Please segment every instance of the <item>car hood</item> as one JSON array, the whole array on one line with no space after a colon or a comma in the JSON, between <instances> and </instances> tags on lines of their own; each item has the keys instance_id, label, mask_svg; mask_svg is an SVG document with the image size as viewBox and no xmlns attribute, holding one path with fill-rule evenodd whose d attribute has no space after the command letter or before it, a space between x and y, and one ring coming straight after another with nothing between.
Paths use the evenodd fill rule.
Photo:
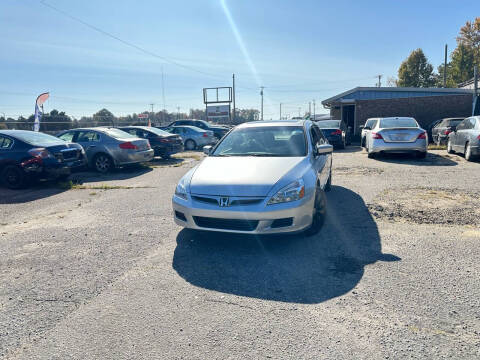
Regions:
<instances>
[{"instance_id":1,"label":"car hood","mask_svg":"<svg viewBox=\"0 0 480 360\"><path fill-rule=\"evenodd\" d=\"M295 167L301 163L304 158L300 157L218 157L211 156L204 159L193 174L190 184L190 192L194 194L213 195L262 197L267 196L269 192L278 181Z\"/></svg>"}]
</instances>

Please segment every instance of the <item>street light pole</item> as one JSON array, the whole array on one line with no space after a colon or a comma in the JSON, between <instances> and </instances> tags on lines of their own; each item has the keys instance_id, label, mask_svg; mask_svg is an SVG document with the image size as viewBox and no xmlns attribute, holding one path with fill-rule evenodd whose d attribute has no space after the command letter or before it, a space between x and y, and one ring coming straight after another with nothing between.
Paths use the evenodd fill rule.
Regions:
<instances>
[{"instance_id":1,"label":"street light pole","mask_svg":"<svg viewBox=\"0 0 480 360\"><path fill-rule=\"evenodd\" d=\"M282 120L282 103L280 103L280 120Z\"/></svg>"},{"instance_id":2,"label":"street light pole","mask_svg":"<svg viewBox=\"0 0 480 360\"><path fill-rule=\"evenodd\" d=\"M313 120L317 119L316 118L316 113L315 104L315 100L313 100Z\"/></svg>"},{"instance_id":3,"label":"street light pole","mask_svg":"<svg viewBox=\"0 0 480 360\"><path fill-rule=\"evenodd\" d=\"M263 91L264 87L262 85L260 94L261 96L261 120L263 121L263 95L264 95Z\"/></svg>"}]
</instances>

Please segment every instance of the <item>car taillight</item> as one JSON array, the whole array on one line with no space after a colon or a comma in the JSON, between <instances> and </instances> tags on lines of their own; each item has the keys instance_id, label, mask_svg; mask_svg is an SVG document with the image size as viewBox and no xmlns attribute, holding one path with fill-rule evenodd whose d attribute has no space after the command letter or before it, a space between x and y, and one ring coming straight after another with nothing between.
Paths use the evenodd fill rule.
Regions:
<instances>
[{"instance_id":1,"label":"car taillight","mask_svg":"<svg viewBox=\"0 0 480 360\"><path fill-rule=\"evenodd\" d=\"M45 159L52 156L45 148L34 148L28 151L28 153L32 156L41 159Z\"/></svg>"},{"instance_id":2,"label":"car taillight","mask_svg":"<svg viewBox=\"0 0 480 360\"><path fill-rule=\"evenodd\" d=\"M372 132L372 138L375 139L383 139L382 135L379 133Z\"/></svg>"},{"instance_id":3,"label":"car taillight","mask_svg":"<svg viewBox=\"0 0 480 360\"><path fill-rule=\"evenodd\" d=\"M202 136L204 137L208 137L208 135L205 131Z\"/></svg>"},{"instance_id":4,"label":"car taillight","mask_svg":"<svg viewBox=\"0 0 480 360\"><path fill-rule=\"evenodd\" d=\"M130 142L123 142L125 143L120 143L119 146L121 149L136 150L138 149L138 146Z\"/></svg>"},{"instance_id":5,"label":"car taillight","mask_svg":"<svg viewBox=\"0 0 480 360\"><path fill-rule=\"evenodd\" d=\"M426 139L426 133L424 132L420 134L419 135L417 138L418 139Z\"/></svg>"},{"instance_id":6,"label":"car taillight","mask_svg":"<svg viewBox=\"0 0 480 360\"><path fill-rule=\"evenodd\" d=\"M477 137L477 141L478 139L480 142L480 135L478 135Z\"/></svg>"},{"instance_id":7,"label":"car taillight","mask_svg":"<svg viewBox=\"0 0 480 360\"><path fill-rule=\"evenodd\" d=\"M334 131L330 134L333 135L342 135L342 131L339 129L338 129Z\"/></svg>"}]
</instances>

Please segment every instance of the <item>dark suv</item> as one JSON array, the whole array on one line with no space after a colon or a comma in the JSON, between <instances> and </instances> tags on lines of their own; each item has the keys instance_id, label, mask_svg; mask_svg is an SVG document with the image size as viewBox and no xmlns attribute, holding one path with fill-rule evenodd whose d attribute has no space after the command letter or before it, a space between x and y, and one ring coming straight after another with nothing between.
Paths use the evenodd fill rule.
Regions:
<instances>
[{"instance_id":1,"label":"dark suv","mask_svg":"<svg viewBox=\"0 0 480 360\"><path fill-rule=\"evenodd\" d=\"M7 188L16 189L23 187L29 178L65 178L69 176L72 169L86 166L86 160L85 153L81 145L69 143L55 137L42 133L30 131L18 130L2 130L0 133L0 180Z\"/></svg>"},{"instance_id":2,"label":"dark suv","mask_svg":"<svg viewBox=\"0 0 480 360\"><path fill-rule=\"evenodd\" d=\"M457 125L465 119L463 118L444 118L437 124L432 128L432 139L435 144L439 145L446 144L448 140L448 137L451 132L455 130Z\"/></svg>"},{"instance_id":3,"label":"dark suv","mask_svg":"<svg viewBox=\"0 0 480 360\"><path fill-rule=\"evenodd\" d=\"M226 127L222 126L217 126L203 120L188 119L184 119L182 120L178 120L173 122L166 127L168 127L188 125L189 126L194 126L202 129L205 130L213 131L214 135L217 139L221 139L230 129Z\"/></svg>"}]
</instances>

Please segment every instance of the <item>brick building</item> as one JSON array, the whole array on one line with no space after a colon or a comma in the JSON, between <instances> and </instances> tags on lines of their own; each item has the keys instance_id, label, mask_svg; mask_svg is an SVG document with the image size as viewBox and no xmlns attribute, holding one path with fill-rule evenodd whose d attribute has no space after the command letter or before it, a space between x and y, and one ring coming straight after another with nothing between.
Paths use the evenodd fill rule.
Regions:
<instances>
[{"instance_id":1,"label":"brick building","mask_svg":"<svg viewBox=\"0 0 480 360\"><path fill-rule=\"evenodd\" d=\"M472 109L472 90L451 88L410 88L388 87L383 88L375 87L358 87L322 101L322 105L329 110L332 118L337 119L343 119L348 126L352 128L354 135L358 136L361 131L360 126L364 124L368 118L375 117L404 116L414 117L423 128L434 120L449 117L467 117L471 115Z\"/></svg>"}]
</instances>

